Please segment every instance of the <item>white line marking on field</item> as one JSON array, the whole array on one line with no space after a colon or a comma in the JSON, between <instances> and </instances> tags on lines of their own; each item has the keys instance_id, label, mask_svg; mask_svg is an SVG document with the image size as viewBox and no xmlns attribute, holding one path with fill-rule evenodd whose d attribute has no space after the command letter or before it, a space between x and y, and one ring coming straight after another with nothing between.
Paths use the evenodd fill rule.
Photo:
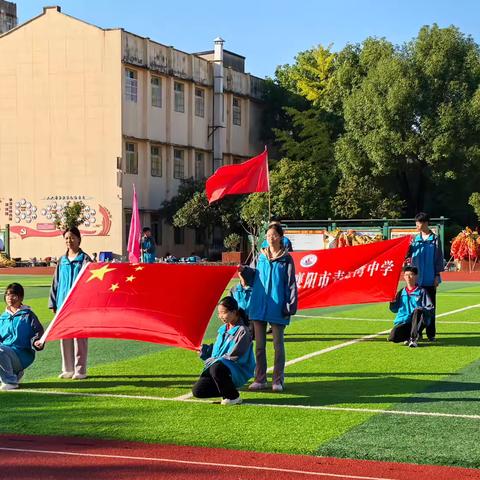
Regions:
<instances>
[{"instance_id":1,"label":"white line marking on field","mask_svg":"<svg viewBox=\"0 0 480 480\"><path fill-rule=\"evenodd\" d=\"M389 333L390 329L374 334L365 336L323 349L291 360L285 363L285 367L287 367L308 359L358 343L364 341L372 339L385 334ZM323 316L295 315L296 317L307 318L330 319L361 321L390 322L393 320L383 319L371 319L367 318L345 317ZM476 305L470 306L437 315L437 318L473 308L480 307L480 304ZM175 400L179 400L181 401L193 398L192 392L176 397ZM269 373L273 371L273 367L266 369ZM475 324L480 322L467 322L470 323ZM461 322L450 322L455 324ZM444 324L448 322L440 322Z\"/></svg>"},{"instance_id":2,"label":"white line marking on field","mask_svg":"<svg viewBox=\"0 0 480 480\"><path fill-rule=\"evenodd\" d=\"M393 319L366 318L350 317L325 316L315 315L303 315L299 314L295 317L306 318L326 319L333 320L339 320L358 321L381 322L387 323L391 323ZM447 324L480 324L480 321L440 321L436 323Z\"/></svg>"},{"instance_id":3,"label":"white line marking on field","mask_svg":"<svg viewBox=\"0 0 480 480\"><path fill-rule=\"evenodd\" d=\"M244 470L252 470L274 472L298 474L321 477L346 478L356 480L395 480L390 478L382 477L360 476L344 474L338 474L322 472L306 471L280 468L233 464L206 462L184 460L165 458L118 455L98 454L74 452L34 449L28 449L0 447L1 451L29 453L35 453L66 456L94 458L114 459L135 460L145 462L155 462L214 467L228 468Z\"/></svg>"},{"instance_id":4,"label":"white line marking on field","mask_svg":"<svg viewBox=\"0 0 480 480\"><path fill-rule=\"evenodd\" d=\"M355 339L339 344L314 352L305 355L291 360L285 363L285 367L289 366L314 357L352 345L361 342L375 338L379 336L384 335L390 332L390 329L378 333L365 336ZM273 371L273 367L270 367L267 372Z\"/></svg>"},{"instance_id":5,"label":"white line marking on field","mask_svg":"<svg viewBox=\"0 0 480 480\"><path fill-rule=\"evenodd\" d=\"M250 399L244 401L242 405L250 407L262 407L291 409L350 412L355 413L376 413L405 416L438 417L480 420L480 415L470 414L459 414L435 412L430 412L365 408L326 406L291 404L278 404L260 403ZM179 402L190 403L219 404L219 401L214 401L206 399L183 399L163 397L120 394L109 394L81 392L73 392L42 390L35 390L13 390L2 394L7 395L18 394L22 393L48 395L67 396L102 398L112 398L132 400L145 400L163 402Z\"/></svg>"},{"instance_id":6,"label":"white line marking on field","mask_svg":"<svg viewBox=\"0 0 480 480\"><path fill-rule=\"evenodd\" d=\"M464 311L475 308L479 308L480 306L480 304L475 304L477 305L473 305L450 311L446 312L436 315L436 318L440 318L445 316L450 315Z\"/></svg>"},{"instance_id":7,"label":"white line marking on field","mask_svg":"<svg viewBox=\"0 0 480 480\"><path fill-rule=\"evenodd\" d=\"M390 330L386 330L378 333L365 336L355 339L320 350L291 360L285 363L285 367L287 367L308 359L343 348L364 341L372 339L390 332ZM176 400L187 400L193 397L192 393L188 393L174 398ZM267 372L272 372L274 367L267 368Z\"/></svg>"}]
</instances>

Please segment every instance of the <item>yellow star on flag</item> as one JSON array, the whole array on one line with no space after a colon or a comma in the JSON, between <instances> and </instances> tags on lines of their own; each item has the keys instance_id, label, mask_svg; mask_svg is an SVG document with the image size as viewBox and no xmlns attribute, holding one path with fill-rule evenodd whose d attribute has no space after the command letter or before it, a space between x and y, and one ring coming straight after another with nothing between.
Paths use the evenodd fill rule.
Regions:
<instances>
[{"instance_id":1,"label":"yellow star on flag","mask_svg":"<svg viewBox=\"0 0 480 480\"><path fill-rule=\"evenodd\" d=\"M113 292L115 292L119 287L119 285L117 284L112 284L109 290Z\"/></svg>"},{"instance_id":2,"label":"yellow star on flag","mask_svg":"<svg viewBox=\"0 0 480 480\"><path fill-rule=\"evenodd\" d=\"M126 281L128 282L132 282L136 277L135 277L132 275L128 277L126 277Z\"/></svg>"},{"instance_id":3,"label":"yellow star on flag","mask_svg":"<svg viewBox=\"0 0 480 480\"><path fill-rule=\"evenodd\" d=\"M98 279L103 282L103 279L106 273L117 270L113 268L109 268L108 265L106 265L98 269L94 269L90 270L91 276L91 277L87 279L86 283L87 283L93 279Z\"/></svg>"},{"instance_id":4,"label":"yellow star on flag","mask_svg":"<svg viewBox=\"0 0 480 480\"><path fill-rule=\"evenodd\" d=\"M135 271L140 271L144 269L145 268L140 266L136 268L135 267Z\"/></svg>"}]
</instances>

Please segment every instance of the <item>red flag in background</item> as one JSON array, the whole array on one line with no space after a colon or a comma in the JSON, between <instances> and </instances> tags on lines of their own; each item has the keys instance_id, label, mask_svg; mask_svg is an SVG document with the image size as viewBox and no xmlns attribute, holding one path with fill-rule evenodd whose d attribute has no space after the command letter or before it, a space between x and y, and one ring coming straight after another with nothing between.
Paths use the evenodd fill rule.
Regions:
<instances>
[{"instance_id":1,"label":"red flag in background","mask_svg":"<svg viewBox=\"0 0 480 480\"><path fill-rule=\"evenodd\" d=\"M200 348L203 337L213 311L224 289L236 270L235 266L213 266L154 264L90 263L81 273L62 307L43 336L42 341L69 338L115 338L145 341L180 347L193 350Z\"/></svg>"},{"instance_id":2,"label":"red flag in background","mask_svg":"<svg viewBox=\"0 0 480 480\"><path fill-rule=\"evenodd\" d=\"M395 297L401 272L406 254L411 240L410 235L398 239L383 241L364 245L306 252L290 252L294 260L299 298L298 309L303 309L342 305L391 301Z\"/></svg>"},{"instance_id":3,"label":"red flag in background","mask_svg":"<svg viewBox=\"0 0 480 480\"><path fill-rule=\"evenodd\" d=\"M269 191L268 154L266 148L263 153L240 164L224 166L220 167L212 176L207 179L206 186L206 193L209 203L216 201L227 195L240 194L244 194L256 192L265 192Z\"/></svg>"}]
</instances>

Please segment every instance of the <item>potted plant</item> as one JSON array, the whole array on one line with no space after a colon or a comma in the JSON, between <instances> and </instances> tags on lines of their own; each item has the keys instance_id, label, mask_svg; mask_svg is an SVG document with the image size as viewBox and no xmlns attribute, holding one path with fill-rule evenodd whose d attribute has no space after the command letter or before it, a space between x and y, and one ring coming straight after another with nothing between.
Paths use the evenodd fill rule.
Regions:
<instances>
[{"instance_id":1,"label":"potted plant","mask_svg":"<svg viewBox=\"0 0 480 480\"><path fill-rule=\"evenodd\" d=\"M239 251L241 242L241 236L236 233L232 233L225 237L224 242L224 246L228 251L222 253L222 263L230 263L237 264L242 263L243 259L243 252Z\"/></svg>"}]
</instances>

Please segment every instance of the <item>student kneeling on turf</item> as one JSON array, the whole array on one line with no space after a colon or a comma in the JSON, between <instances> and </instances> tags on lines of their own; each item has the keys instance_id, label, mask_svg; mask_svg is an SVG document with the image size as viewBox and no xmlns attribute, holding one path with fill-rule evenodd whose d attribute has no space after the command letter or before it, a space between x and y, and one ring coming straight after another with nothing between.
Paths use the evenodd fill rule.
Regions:
<instances>
[{"instance_id":1,"label":"student kneeling on turf","mask_svg":"<svg viewBox=\"0 0 480 480\"><path fill-rule=\"evenodd\" d=\"M26 368L31 365L35 357L35 350L43 350L43 345L39 342L44 330L37 317L28 306L23 305L24 291L23 287L17 283L13 283L7 286L4 297L6 304L6 311L0 315L0 377L1 383L0 390L11 390L17 388Z\"/></svg>"},{"instance_id":2,"label":"student kneeling on turf","mask_svg":"<svg viewBox=\"0 0 480 480\"><path fill-rule=\"evenodd\" d=\"M203 345L200 357L205 361L204 369L199 379L192 389L193 395L198 398L223 397L221 404L226 405L240 404L242 400L237 389L245 384L254 374L255 363L252 345L252 339L243 310L239 308L236 300L230 296L222 298L218 305L218 316L224 324L219 328L217 338L214 345Z\"/></svg>"},{"instance_id":3,"label":"student kneeling on turf","mask_svg":"<svg viewBox=\"0 0 480 480\"><path fill-rule=\"evenodd\" d=\"M396 314L394 322L394 328L392 329L388 340L396 343L403 342L410 347L417 347L419 332L428 325L429 319L429 314L433 309L433 305L426 291L416 284L417 280L418 271L416 267L408 266L404 268L404 279L406 283L406 287L400 290L397 294L395 301L390 303L390 310Z\"/></svg>"}]
</instances>

